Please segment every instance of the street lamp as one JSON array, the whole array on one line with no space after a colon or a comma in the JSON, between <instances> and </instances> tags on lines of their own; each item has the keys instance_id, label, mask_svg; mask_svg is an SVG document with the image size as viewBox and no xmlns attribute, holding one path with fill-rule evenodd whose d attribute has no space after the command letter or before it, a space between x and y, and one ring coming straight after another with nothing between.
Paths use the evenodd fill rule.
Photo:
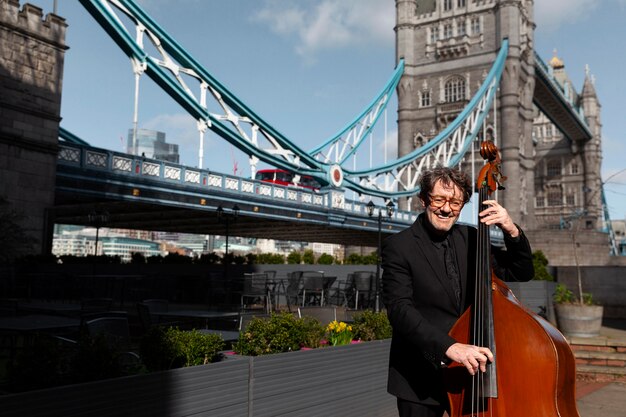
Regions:
<instances>
[{"instance_id":1,"label":"street lamp","mask_svg":"<svg viewBox=\"0 0 626 417\"><path fill-rule=\"evenodd\" d=\"M89 224L96 228L95 245L94 252L94 256L97 256L98 243L99 239L99 229L108 223L109 219L109 214L106 210L101 212L94 211L88 214L88 220Z\"/></svg>"},{"instance_id":2,"label":"street lamp","mask_svg":"<svg viewBox=\"0 0 626 417\"><path fill-rule=\"evenodd\" d=\"M238 217L240 209L236 203L232 208L230 213L227 213L221 205L217 207L217 218L219 223L224 223L226 228L226 234L225 232L226 242L224 260L226 265L228 261L229 245L229 225L231 220L236 221Z\"/></svg>"},{"instance_id":3,"label":"street lamp","mask_svg":"<svg viewBox=\"0 0 626 417\"><path fill-rule=\"evenodd\" d=\"M377 217L378 227L378 235L377 258L375 282L375 311L380 312L380 280L381 258L382 234L382 212L379 208ZM393 202L389 200L386 205L387 216L390 218L394 215L395 206ZM374 203L370 200L366 206L367 212L369 217L373 217L376 207Z\"/></svg>"}]
</instances>

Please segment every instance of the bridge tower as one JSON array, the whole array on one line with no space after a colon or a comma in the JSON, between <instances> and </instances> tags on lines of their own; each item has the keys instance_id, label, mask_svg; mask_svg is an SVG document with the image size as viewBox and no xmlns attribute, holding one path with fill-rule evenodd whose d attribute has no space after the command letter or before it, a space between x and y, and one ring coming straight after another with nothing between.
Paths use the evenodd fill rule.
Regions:
<instances>
[{"instance_id":1,"label":"bridge tower","mask_svg":"<svg viewBox=\"0 0 626 417\"><path fill-rule=\"evenodd\" d=\"M495 138L502 155L504 175L508 176L507 189L500 197L509 213L526 228L534 228L533 181L534 166L532 137L533 117L534 65L533 40L533 0L396 0L396 59L405 58L405 72L398 87L398 142L399 156L406 154L427 142L448 125L466 106L488 73L504 38L509 39L509 50L496 101L496 111L490 114L484 137ZM413 201L413 209L418 208Z\"/></svg>"},{"instance_id":2,"label":"bridge tower","mask_svg":"<svg viewBox=\"0 0 626 417\"><path fill-rule=\"evenodd\" d=\"M66 23L64 19L54 14L43 15L42 9L26 3L21 10L19 0L0 0L0 197L8 202L10 207L25 218L21 226L35 242L35 253L48 251L52 234L48 211L54 205L56 166L58 148L63 64L66 47L65 42Z\"/></svg>"}]
</instances>

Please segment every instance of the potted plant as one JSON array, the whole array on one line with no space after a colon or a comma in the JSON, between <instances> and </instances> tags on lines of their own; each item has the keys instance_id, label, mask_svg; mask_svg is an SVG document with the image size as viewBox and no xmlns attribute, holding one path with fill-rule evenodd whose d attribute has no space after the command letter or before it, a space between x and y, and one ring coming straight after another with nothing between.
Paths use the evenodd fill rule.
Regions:
<instances>
[{"instance_id":1,"label":"potted plant","mask_svg":"<svg viewBox=\"0 0 626 417\"><path fill-rule=\"evenodd\" d=\"M583 291L581 270L578 255L579 242L577 241L580 219L587 213L584 211L572 217L573 221L571 229L571 233L576 271L577 296L574 296L573 292L562 284L558 284L554 297L558 327L566 336L575 337L591 337L598 336L602 325L603 307L599 305L594 304L592 295Z\"/></svg>"},{"instance_id":2,"label":"potted plant","mask_svg":"<svg viewBox=\"0 0 626 417\"><path fill-rule=\"evenodd\" d=\"M603 306L594 304L591 293L581 292L579 297L575 297L572 291L567 288L564 284L558 284L554 296L557 319L559 329L567 336L574 337L593 337L599 335L602 324L603 310ZM579 281L579 290L581 289L580 280Z\"/></svg>"}]
</instances>

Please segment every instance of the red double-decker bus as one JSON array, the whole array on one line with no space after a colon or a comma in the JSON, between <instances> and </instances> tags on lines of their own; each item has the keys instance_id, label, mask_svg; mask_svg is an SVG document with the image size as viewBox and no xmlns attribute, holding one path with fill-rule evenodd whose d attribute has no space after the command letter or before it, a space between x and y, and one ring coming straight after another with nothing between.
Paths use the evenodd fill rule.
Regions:
<instances>
[{"instance_id":1,"label":"red double-decker bus","mask_svg":"<svg viewBox=\"0 0 626 417\"><path fill-rule=\"evenodd\" d=\"M299 182L295 183L293 182L294 174L285 170L277 169L263 169L256 172L255 179L265 182L288 186L300 187L317 191L321 188L321 185L312 177L304 175L300 177Z\"/></svg>"}]
</instances>

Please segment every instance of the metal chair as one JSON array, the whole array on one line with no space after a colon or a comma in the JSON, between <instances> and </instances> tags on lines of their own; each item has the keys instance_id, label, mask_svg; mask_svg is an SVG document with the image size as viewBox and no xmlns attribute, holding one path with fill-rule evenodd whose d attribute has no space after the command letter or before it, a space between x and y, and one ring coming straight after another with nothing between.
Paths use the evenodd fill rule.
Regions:
<instances>
[{"instance_id":1,"label":"metal chair","mask_svg":"<svg viewBox=\"0 0 626 417\"><path fill-rule=\"evenodd\" d=\"M86 329L89 336L94 337L103 337L106 343L110 349L119 353L123 366L128 367L137 367L141 362L139 356L135 352L131 351L132 347L128 319L125 317L102 317L86 322Z\"/></svg>"},{"instance_id":2,"label":"metal chair","mask_svg":"<svg viewBox=\"0 0 626 417\"><path fill-rule=\"evenodd\" d=\"M307 295L309 295L310 300L313 304L319 299L319 306L324 306L324 273L319 271L304 271L302 274L303 285L302 292L302 307L308 302Z\"/></svg>"},{"instance_id":3,"label":"metal chair","mask_svg":"<svg viewBox=\"0 0 626 417\"><path fill-rule=\"evenodd\" d=\"M258 299L262 299L264 303L266 312L269 313L271 310L271 292L268 283L268 275L265 273L244 273L243 290L241 296L241 310L243 311L246 305L244 302L246 298L250 298L254 301Z\"/></svg>"},{"instance_id":4,"label":"metal chair","mask_svg":"<svg viewBox=\"0 0 626 417\"><path fill-rule=\"evenodd\" d=\"M374 273L369 271L358 271L353 273L353 282L354 294L355 300L354 309L357 310L359 305L359 297L363 296L364 300L363 300L365 307L369 307L371 304L371 297L374 285L373 284Z\"/></svg>"},{"instance_id":5,"label":"metal chair","mask_svg":"<svg viewBox=\"0 0 626 417\"><path fill-rule=\"evenodd\" d=\"M290 313L292 310L292 306L299 306L300 302L302 282L302 271L294 271L287 273L287 286L283 288L288 310Z\"/></svg>"}]
</instances>

